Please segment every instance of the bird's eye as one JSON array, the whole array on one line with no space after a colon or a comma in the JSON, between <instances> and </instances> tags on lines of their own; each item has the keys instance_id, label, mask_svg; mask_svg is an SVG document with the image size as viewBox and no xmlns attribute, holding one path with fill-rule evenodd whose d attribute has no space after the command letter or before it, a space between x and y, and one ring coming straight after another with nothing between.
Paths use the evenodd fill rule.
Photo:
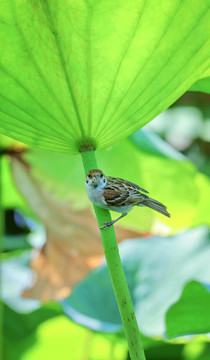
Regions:
<instances>
[{"instance_id":1,"label":"bird's eye","mask_svg":"<svg viewBox=\"0 0 210 360\"><path fill-rule=\"evenodd\" d=\"M87 176L90 178L92 178L92 175L90 174Z\"/></svg>"},{"instance_id":2,"label":"bird's eye","mask_svg":"<svg viewBox=\"0 0 210 360\"><path fill-rule=\"evenodd\" d=\"M100 178L103 178L103 174L100 174Z\"/></svg>"}]
</instances>

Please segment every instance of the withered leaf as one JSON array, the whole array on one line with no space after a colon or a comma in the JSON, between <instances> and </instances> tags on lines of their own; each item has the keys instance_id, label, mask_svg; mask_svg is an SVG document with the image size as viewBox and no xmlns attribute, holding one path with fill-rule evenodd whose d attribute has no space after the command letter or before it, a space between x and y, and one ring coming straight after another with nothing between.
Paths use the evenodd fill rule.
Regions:
<instances>
[{"instance_id":1,"label":"withered leaf","mask_svg":"<svg viewBox=\"0 0 210 360\"><path fill-rule=\"evenodd\" d=\"M11 166L14 179L16 185L32 210L44 225L46 229L47 239L45 244L41 250L34 250L31 262L31 268L34 270L35 276L34 282L29 289L24 290L23 296L38 299L44 302L51 300L57 300L68 296L72 288L77 282L81 281L88 272L97 267L101 262L104 254L97 222L91 210L91 207L81 210L76 210L72 208L71 199L62 200L39 179L34 174L32 167L26 162L21 153L15 154L11 154ZM139 233L118 227L116 227L116 233L119 241L128 238L140 237Z\"/></svg>"}]
</instances>

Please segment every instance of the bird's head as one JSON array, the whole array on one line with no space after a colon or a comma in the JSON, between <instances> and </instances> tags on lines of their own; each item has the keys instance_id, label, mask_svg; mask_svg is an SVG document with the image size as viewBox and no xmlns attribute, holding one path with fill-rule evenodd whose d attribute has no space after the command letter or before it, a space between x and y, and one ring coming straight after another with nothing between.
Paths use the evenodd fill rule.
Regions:
<instances>
[{"instance_id":1,"label":"bird's head","mask_svg":"<svg viewBox=\"0 0 210 360\"><path fill-rule=\"evenodd\" d=\"M86 177L86 186L90 186L94 188L98 188L97 187L101 188L105 187L107 181L106 180L105 176L101 170L97 169L94 169L89 171Z\"/></svg>"}]
</instances>

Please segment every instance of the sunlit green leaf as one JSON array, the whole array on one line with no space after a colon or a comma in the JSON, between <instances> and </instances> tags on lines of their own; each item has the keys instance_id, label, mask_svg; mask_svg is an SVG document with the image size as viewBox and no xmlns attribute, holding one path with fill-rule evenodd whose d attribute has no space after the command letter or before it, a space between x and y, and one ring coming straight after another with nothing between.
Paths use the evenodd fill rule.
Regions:
<instances>
[{"instance_id":1,"label":"sunlit green leaf","mask_svg":"<svg viewBox=\"0 0 210 360\"><path fill-rule=\"evenodd\" d=\"M0 134L0 149L2 152L8 150L14 149L15 148L16 150L21 149L26 149L28 146L7 136Z\"/></svg>"},{"instance_id":2,"label":"sunlit green leaf","mask_svg":"<svg viewBox=\"0 0 210 360\"><path fill-rule=\"evenodd\" d=\"M106 335L98 333L94 333L74 323L62 315L62 310L54 303L43 306L39 310L24 316L21 314L16 313L10 309L6 308L4 319L5 323L4 332L4 345L3 352L5 360L13 360L22 359L26 360L45 359L50 355L50 359L55 360L59 357L60 360L66 360L70 359L79 360L83 359L88 355L93 360L107 360L110 355L110 359L121 360L126 358L127 346L123 337ZM195 339L186 345L167 343L160 340L156 340L142 336L146 357L152 360L168 360L170 355L170 360L209 360L209 354L208 343L203 339Z\"/></svg>"},{"instance_id":3,"label":"sunlit green leaf","mask_svg":"<svg viewBox=\"0 0 210 360\"><path fill-rule=\"evenodd\" d=\"M185 0L162 0L88 1L84 0L62 1L19 1L3 0L1 4L0 41L0 132L34 146L73 154L78 152L81 146L93 144L97 149L103 149L126 137L147 123L171 104L199 79L210 75L209 62L209 1Z\"/></svg>"},{"instance_id":4,"label":"sunlit green leaf","mask_svg":"<svg viewBox=\"0 0 210 360\"><path fill-rule=\"evenodd\" d=\"M209 77L202 79L196 82L189 90L192 91L196 91L210 93L210 77Z\"/></svg>"},{"instance_id":5,"label":"sunlit green leaf","mask_svg":"<svg viewBox=\"0 0 210 360\"><path fill-rule=\"evenodd\" d=\"M4 316L3 329L4 341L3 354L5 360L13 360L22 359L26 360L50 358L54 360L58 358L65 360L71 358L75 360L80 360L86 354L90 353L91 359L100 360L106 360L113 344L110 341L99 334L95 334L76 324L69 320L63 313L61 306L55 303L48 303L37 310L27 314L27 315L18 313L6 306L3 306ZM118 338L118 345L115 350L115 355L117 352L117 359L121 359L125 357L126 349L126 344L123 338L120 342ZM101 349L104 349L100 358ZM87 341L90 345L88 349Z\"/></svg>"},{"instance_id":6,"label":"sunlit green leaf","mask_svg":"<svg viewBox=\"0 0 210 360\"><path fill-rule=\"evenodd\" d=\"M183 359L186 360L209 360L210 350L210 345L209 338L208 334L206 335L199 335L195 336L185 337L185 339L192 339L190 342L188 341L182 352ZM179 343L180 339L179 337L178 341Z\"/></svg>"},{"instance_id":7,"label":"sunlit green leaf","mask_svg":"<svg viewBox=\"0 0 210 360\"><path fill-rule=\"evenodd\" d=\"M63 314L62 308L59 304L55 303L48 303L47 305L43 306L36 310L26 314L16 312L5 304L3 304L4 320L3 326L4 330L4 336L16 342L22 340L34 332L38 327L41 323L49 319Z\"/></svg>"},{"instance_id":8,"label":"sunlit green leaf","mask_svg":"<svg viewBox=\"0 0 210 360\"><path fill-rule=\"evenodd\" d=\"M210 284L208 284L208 288L194 280L186 285L179 300L174 304L170 307L166 315L166 326L167 336L171 337L188 334L203 333L210 333Z\"/></svg>"}]
</instances>

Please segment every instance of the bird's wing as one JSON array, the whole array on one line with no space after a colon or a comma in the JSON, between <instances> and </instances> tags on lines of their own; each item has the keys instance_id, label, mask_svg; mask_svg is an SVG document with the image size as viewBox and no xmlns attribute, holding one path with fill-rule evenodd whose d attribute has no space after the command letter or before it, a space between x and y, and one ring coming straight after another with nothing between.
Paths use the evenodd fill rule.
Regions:
<instances>
[{"instance_id":1,"label":"bird's wing","mask_svg":"<svg viewBox=\"0 0 210 360\"><path fill-rule=\"evenodd\" d=\"M104 191L104 198L107 204L111 206L122 206L124 205L126 201L129 196L129 194L128 192L124 192L110 188L106 188L105 186Z\"/></svg>"},{"instance_id":2,"label":"bird's wing","mask_svg":"<svg viewBox=\"0 0 210 360\"><path fill-rule=\"evenodd\" d=\"M124 184L125 188L126 186L128 190L132 190L143 191L145 193L149 193L148 191L129 181L119 178L110 177L106 177L107 181L117 185L122 184Z\"/></svg>"},{"instance_id":3,"label":"bird's wing","mask_svg":"<svg viewBox=\"0 0 210 360\"><path fill-rule=\"evenodd\" d=\"M147 195L144 195L139 192L139 187L138 189L130 186L131 185L128 186L127 182L121 179L116 178L106 177L107 181L107 183L104 189L104 198L106 202L109 206L113 206L117 207L129 205L141 202L145 197Z\"/></svg>"},{"instance_id":4,"label":"bird's wing","mask_svg":"<svg viewBox=\"0 0 210 360\"><path fill-rule=\"evenodd\" d=\"M135 190L142 191L145 193L150 193L148 191L131 182L127 181L125 181L128 187L130 187L130 188Z\"/></svg>"}]
</instances>

